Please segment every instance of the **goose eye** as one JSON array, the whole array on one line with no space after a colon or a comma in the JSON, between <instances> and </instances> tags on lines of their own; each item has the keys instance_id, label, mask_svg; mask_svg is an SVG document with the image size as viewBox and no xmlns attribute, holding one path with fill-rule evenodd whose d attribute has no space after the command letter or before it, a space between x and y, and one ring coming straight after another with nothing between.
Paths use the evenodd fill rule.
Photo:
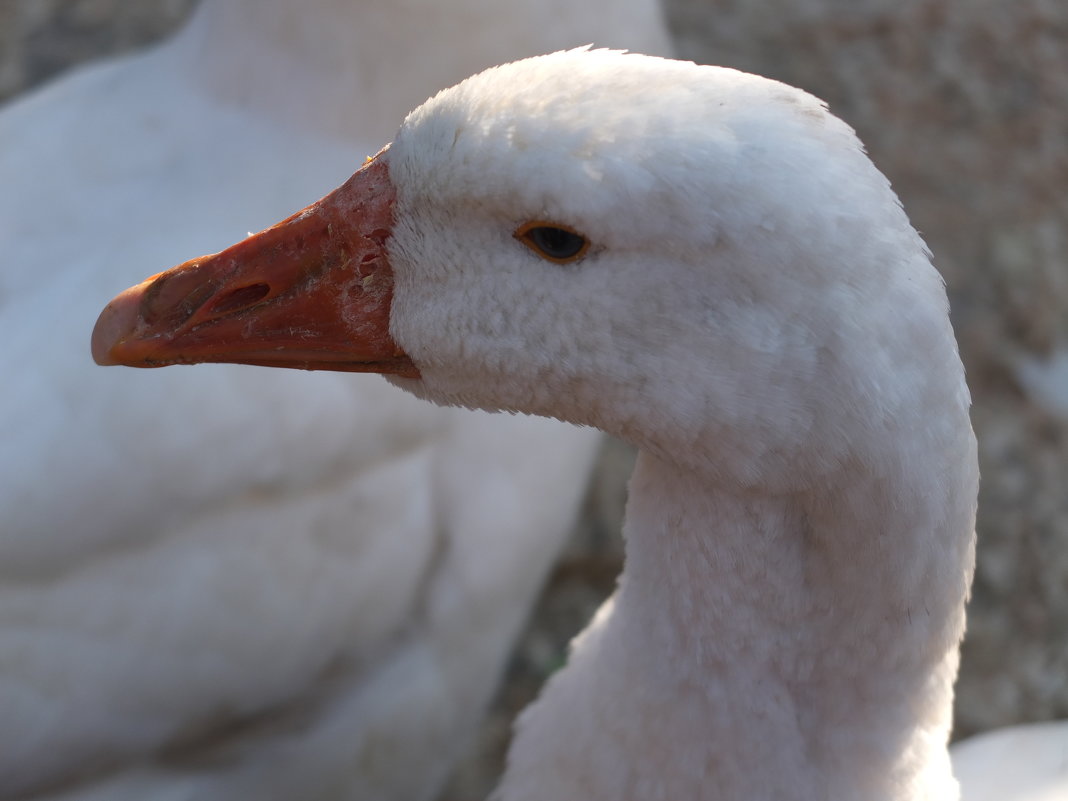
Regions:
<instances>
[{"instance_id":1,"label":"goose eye","mask_svg":"<svg viewBox=\"0 0 1068 801\"><path fill-rule=\"evenodd\" d=\"M521 225L513 235L520 241L540 256L550 261L562 264L576 261L586 254L590 244L586 237L569 227L541 221L535 221Z\"/></svg>"}]
</instances>

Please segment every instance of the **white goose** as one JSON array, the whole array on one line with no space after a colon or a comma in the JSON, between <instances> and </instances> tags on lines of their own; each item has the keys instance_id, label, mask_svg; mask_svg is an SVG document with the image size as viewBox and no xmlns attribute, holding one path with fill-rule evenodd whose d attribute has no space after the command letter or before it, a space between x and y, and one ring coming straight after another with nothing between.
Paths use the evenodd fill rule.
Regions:
<instances>
[{"instance_id":1,"label":"white goose","mask_svg":"<svg viewBox=\"0 0 1068 801\"><path fill-rule=\"evenodd\" d=\"M570 524L596 443L596 435L525 418L478 415L424 405L372 376L287 374L224 366L176 374L99 371L84 354L84 336L106 299L156 266L221 247L321 194L369 154L411 106L453 80L502 60L593 40L665 50L667 41L653 0L603 0L581 3L468 0L208 0L180 36L149 53L87 69L9 106L0 115L0 368L6 376L0 420L0 798L411 799L432 795L479 718L525 611Z\"/></svg>"},{"instance_id":2,"label":"white goose","mask_svg":"<svg viewBox=\"0 0 1068 801\"><path fill-rule=\"evenodd\" d=\"M222 360L284 366L378 370L415 395L445 404L550 416L612 432L640 447L625 524L626 564L618 591L575 643L570 661L520 719L498 800L659 799L949 800L958 796L947 747L965 599L973 565L977 468L967 392L939 275L884 177L873 167L850 129L799 89L734 71L606 51L568 51L492 69L440 94L407 117L393 144L320 203L214 257L196 260L125 292L107 307L94 330L93 353L100 362L142 365Z\"/></svg>"}]
</instances>

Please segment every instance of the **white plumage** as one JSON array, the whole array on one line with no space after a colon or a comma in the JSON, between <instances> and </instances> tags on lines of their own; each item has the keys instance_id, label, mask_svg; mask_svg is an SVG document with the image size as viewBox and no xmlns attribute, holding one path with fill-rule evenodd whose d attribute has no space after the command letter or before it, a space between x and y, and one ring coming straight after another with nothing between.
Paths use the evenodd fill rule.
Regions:
<instances>
[{"instance_id":1,"label":"white plumage","mask_svg":"<svg viewBox=\"0 0 1068 801\"><path fill-rule=\"evenodd\" d=\"M520 417L490 417L423 405L375 378L220 367L146 373L99 370L90 361L84 339L103 300L141 275L237 239L315 197L362 161L409 108L438 87L498 60L593 39L662 50L666 40L653 3L265 2L208 2L178 38L145 54L90 68L13 104L0 115L0 325L4 382L0 489L0 798L203 799L421 798L438 787L488 700L508 646L572 518L596 443L593 434Z\"/></svg>"},{"instance_id":2,"label":"white plumage","mask_svg":"<svg viewBox=\"0 0 1068 801\"><path fill-rule=\"evenodd\" d=\"M1010 727L978 735L955 745L952 750L954 772L960 781L963 801L1065 801L1068 797L1068 723L1060 721Z\"/></svg>"}]
</instances>

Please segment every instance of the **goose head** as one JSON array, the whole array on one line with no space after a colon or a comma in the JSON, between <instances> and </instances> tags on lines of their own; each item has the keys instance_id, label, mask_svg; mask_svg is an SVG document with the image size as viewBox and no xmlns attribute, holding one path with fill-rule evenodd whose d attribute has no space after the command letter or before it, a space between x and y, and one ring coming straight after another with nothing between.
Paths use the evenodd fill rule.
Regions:
<instances>
[{"instance_id":1,"label":"goose head","mask_svg":"<svg viewBox=\"0 0 1068 801\"><path fill-rule=\"evenodd\" d=\"M232 361L320 369L360 369L391 373L396 384L434 402L550 416L602 429L735 484L790 490L875 453L896 425L911 425L922 405L943 399L967 408L941 281L884 177L870 163L851 129L802 90L732 70L611 51L575 50L496 67L441 93L407 116L394 141L333 194L281 224L212 257L194 260L124 293L103 312L93 339L97 361L148 366L190 361ZM922 367L924 361L951 365L941 377Z\"/></svg>"},{"instance_id":2,"label":"goose head","mask_svg":"<svg viewBox=\"0 0 1068 801\"><path fill-rule=\"evenodd\" d=\"M382 372L405 389L437 403L550 416L603 429L640 446L626 522L627 561L619 592L576 647L574 658L521 720L501 798L626 797L627 788L651 781L661 797L699 797L713 778L723 798L953 798L946 744L965 597L971 569L977 471L966 389L939 276L886 181L869 161L851 130L813 97L780 83L724 69L608 51L578 49L493 68L437 95L407 117L393 142L335 192L283 222L222 252L175 268L121 294L104 310L93 334L93 352L99 363L144 366L203 361ZM665 710L655 749L625 721L659 716Z\"/></svg>"}]
</instances>

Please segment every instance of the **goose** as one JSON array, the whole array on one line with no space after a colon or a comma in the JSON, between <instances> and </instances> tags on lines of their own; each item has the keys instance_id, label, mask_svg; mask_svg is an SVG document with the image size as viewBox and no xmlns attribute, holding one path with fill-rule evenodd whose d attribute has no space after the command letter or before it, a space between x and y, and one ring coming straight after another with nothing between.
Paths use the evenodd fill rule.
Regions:
<instances>
[{"instance_id":1,"label":"goose","mask_svg":"<svg viewBox=\"0 0 1068 801\"><path fill-rule=\"evenodd\" d=\"M220 365L185 374L100 371L85 354L84 337L106 299L144 275L145 264L172 265L192 253L216 250L319 196L370 153L411 107L454 80L500 61L590 41L667 51L667 39L654 0L596 0L582 4L483 0L206 0L178 36L145 53L92 66L8 105L0 114L0 325L4 340L0 492L0 799L417 799L433 797L478 723L527 609L572 521L600 435L539 420L434 408L368 375L292 374Z\"/></svg>"},{"instance_id":2,"label":"goose","mask_svg":"<svg viewBox=\"0 0 1068 801\"><path fill-rule=\"evenodd\" d=\"M948 750L953 692L972 570L978 469L967 391L942 280L888 183L869 160L853 131L802 90L733 70L608 50L579 48L488 69L435 96L406 117L393 141L324 199L218 254L186 262L125 291L104 308L92 333L96 362L146 367L220 361L315 370L367 370L434 404L548 417L605 431L638 446L624 525L625 565L616 591L573 644L568 661L519 718L495 801L640 799L948 801L960 797Z\"/></svg>"}]
</instances>

